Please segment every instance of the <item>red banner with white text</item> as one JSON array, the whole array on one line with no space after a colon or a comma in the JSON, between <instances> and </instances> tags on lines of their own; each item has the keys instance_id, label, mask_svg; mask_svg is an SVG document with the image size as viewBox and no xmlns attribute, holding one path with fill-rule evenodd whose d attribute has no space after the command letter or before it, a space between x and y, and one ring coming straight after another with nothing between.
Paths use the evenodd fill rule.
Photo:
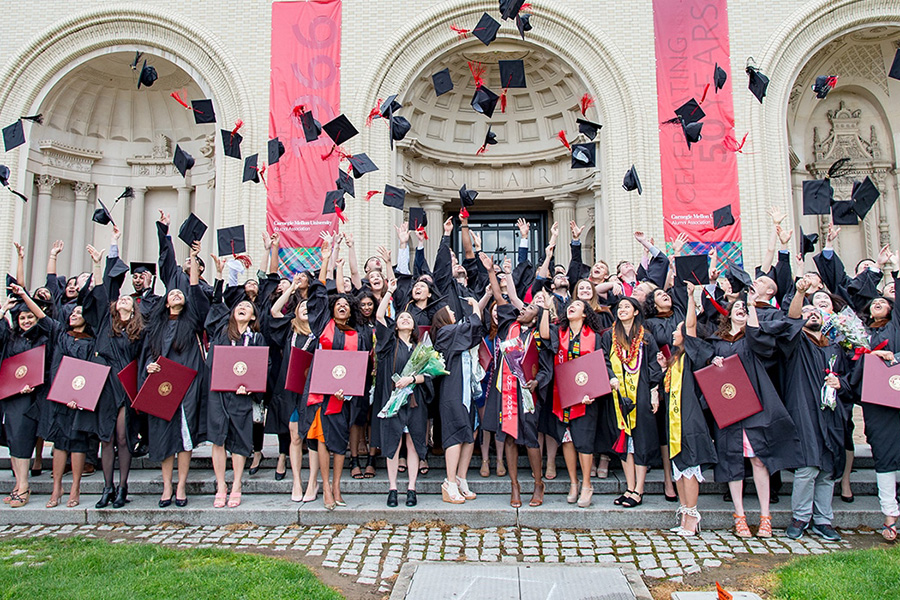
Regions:
<instances>
[{"instance_id":1,"label":"red banner with white text","mask_svg":"<svg viewBox=\"0 0 900 600\"><path fill-rule=\"evenodd\" d=\"M727 258L741 262L740 205L734 125L727 0L653 0L656 59L660 149L665 240L670 244L682 232L690 239L690 253L706 253L713 244L719 249L720 259ZM681 125L664 123L676 117L675 110L691 99L701 102L706 89L706 95L700 106L706 115L702 120L702 139L688 148ZM713 230L712 212L730 204L735 221L732 225ZM730 77L722 89L716 92L712 77L717 63Z\"/></svg>"},{"instance_id":2,"label":"red banner with white text","mask_svg":"<svg viewBox=\"0 0 900 600\"><path fill-rule=\"evenodd\" d=\"M286 151L278 163L268 168L267 225L269 232L280 234L282 269L287 272L316 267L319 261L319 232L335 228L336 216L322 214L326 193L335 188L340 156L336 153L323 160L332 145L330 138L323 134L318 140L307 144L296 108L301 105L304 111L311 111L317 120L324 124L340 114L341 0L312 0L301 2L273 2L272 9L270 110L269 135L281 139Z\"/></svg>"}]
</instances>

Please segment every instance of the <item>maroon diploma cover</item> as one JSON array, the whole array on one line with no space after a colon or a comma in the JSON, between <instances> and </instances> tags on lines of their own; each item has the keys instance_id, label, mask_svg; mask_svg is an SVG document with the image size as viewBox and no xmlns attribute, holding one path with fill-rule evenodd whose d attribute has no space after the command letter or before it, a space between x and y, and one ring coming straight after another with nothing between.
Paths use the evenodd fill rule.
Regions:
<instances>
[{"instance_id":1,"label":"maroon diploma cover","mask_svg":"<svg viewBox=\"0 0 900 600\"><path fill-rule=\"evenodd\" d=\"M344 397L364 395L366 375L368 370L369 353L365 351L333 350L327 350L319 349L314 355L309 392L313 394L333 395L342 390Z\"/></svg>"},{"instance_id":2,"label":"maroon diploma cover","mask_svg":"<svg viewBox=\"0 0 900 600\"><path fill-rule=\"evenodd\" d=\"M290 391L300 394L304 393L304 388L309 375L310 367L313 360L313 354L299 348L292 347L289 359L288 369L285 382L285 388Z\"/></svg>"},{"instance_id":3,"label":"maroon diploma cover","mask_svg":"<svg viewBox=\"0 0 900 600\"><path fill-rule=\"evenodd\" d=\"M739 356L733 355L724 359L723 367L711 365L695 372L695 377L709 406L718 427L722 429L762 411L761 403L747 375Z\"/></svg>"},{"instance_id":4,"label":"maroon diploma cover","mask_svg":"<svg viewBox=\"0 0 900 600\"><path fill-rule=\"evenodd\" d=\"M35 388L44 383L45 345L38 347L4 359L0 365L0 400L19 394L24 387L28 386Z\"/></svg>"},{"instance_id":5,"label":"maroon diploma cover","mask_svg":"<svg viewBox=\"0 0 900 600\"><path fill-rule=\"evenodd\" d=\"M64 404L75 401L79 409L94 411L110 370L110 366L107 366L78 359L64 355L48 394L48 400Z\"/></svg>"},{"instance_id":6,"label":"maroon diploma cover","mask_svg":"<svg viewBox=\"0 0 900 600\"><path fill-rule=\"evenodd\" d=\"M604 354L600 349L565 362L555 365L555 382L559 389L560 404L563 409L571 407L581 403L585 395L591 398L597 398L611 393L609 377Z\"/></svg>"},{"instance_id":7,"label":"maroon diploma cover","mask_svg":"<svg viewBox=\"0 0 900 600\"><path fill-rule=\"evenodd\" d=\"M223 392L236 392L242 384L248 392L265 392L267 387L268 365L268 354L269 348L265 346L236 346L214 345L213 350L213 362L211 372L211 390Z\"/></svg>"},{"instance_id":8,"label":"maroon diploma cover","mask_svg":"<svg viewBox=\"0 0 900 600\"><path fill-rule=\"evenodd\" d=\"M160 357L156 362L161 367L160 371L149 375L140 390L132 405L134 409L168 421L172 419L186 393L197 374L194 370L179 364L164 357Z\"/></svg>"},{"instance_id":9,"label":"maroon diploma cover","mask_svg":"<svg viewBox=\"0 0 900 600\"><path fill-rule=\"evenodd\" d=\"M116 374L119 380L126 392L130 401L133 403L138 393L138 365L137 360L133 360L120 371Z\"/></svg>"},{"instance_id":10,"label":"maroon diploma cover","mask_svg":"<svg viewBox=\"0 0 900 600\"><path fill-rule=\"evenodd\" d=\"M880 405L900 409L900 362L890 366L881 359L869 353L864 358L861 401L867 403Z\"/></svg>"}]
</instances>

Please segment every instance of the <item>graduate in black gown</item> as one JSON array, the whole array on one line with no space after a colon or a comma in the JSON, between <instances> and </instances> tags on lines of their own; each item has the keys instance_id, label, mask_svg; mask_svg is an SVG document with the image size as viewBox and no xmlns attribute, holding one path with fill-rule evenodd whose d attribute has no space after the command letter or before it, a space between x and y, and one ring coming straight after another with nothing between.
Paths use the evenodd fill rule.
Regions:
<instances>
[{"instance_id":1,"label":"graduate in black gown","mask_svg":"<svg viewBox=\"0 0 900 600\"><path fill-rule=\"evenodd\" d=\"M801 466L799 437L779 395L767 373L763 361L773 358L777 343L776 334L784 330L784 322L779 320L761 323L756 308L759 297L756 290L750 287L746 303L740 300L730 303L720 321L720 328L712 339L715 355L713 364L722 367L724 357L738 355L762 406L762 411L726 427L714 431L718 460L715 470L715 480L728 483L735 509L734 515L736 535L747 538L751 536L744 511L743 501L744 457L749 458L753 469L753 479L760 505L759 537L771 537L770 494L770 473Z\"/></svg>"},{"instance_id":2,"label":"graduate in black gown","mask_svg":"<svg viewBox=\"0 0 900 600\"><path fill-rule=\"evenodd\" d=\"M682 537L692 537L697 535L701 518L698 508L700 484L704 481L702 470L716 463L716 452L704 413L705 403L693 372L706 366L713 357L713 349L711 344L697 337L697 318L693 284L687 282L685 290L687 305L685 309L685 319L674 328L667 343L673 350L668 360L662 352L657 352L657 361L665 371L663 383L666 433L666 444L671 454L671 468L680 503L677 513L680 517L679 526L673 531Z\"/></svg>"},{"instance_id":3,"label":"graduate in black gown","mask_svg":"<svg viewBox=\"0 0 900 600\"><path fill-rule=\"evenodd\" d=\"M308 302L305 298L298 300L288 315L282 312L298 294L302 285L308 290L308 277L306 273L299 273L294 275L291 285L285 289L273 305L268 316L269 346L275 345L283 348L272 399L267 416L267 423L273 423L279 433L283 430L290 434L289 457L292 476L291 500L295 502L310 502L316 499L318 492L318 440L306 437L309 429L301 430L301 424L306 422L305 416L308 409L315 411L315 407L307 407L302 394L286 389L285 384L290 363L291 349L296 348L312 353L317 345L317 338L312 334L308 317ZM305 494L303 490L301 472L303 442L306 438L309 454L309 477Z\"/></svg>"},{"instance_id":4,"label":"graduate in black gown","mask_svg":"<svg viewBox=\"0 0 900 600\"><path fill-rule=\"evenodd\" d=\"M427 403L432 396L432 378L428 375L404 376L394 382L393 377L402 372L418 343L422 343L418 336L417 325L413 316L408 310L397 313L395 322L390 323L386 317L397 282L391 281L376 313L375 346L377 366L377 372L375 380L374 427L378 427L381 450L387 458L387 468L389 483L388 506L398 506L397 483L401 442L406 440L408 475L409 479L406 496L406 506L417 505L416 486L420 456L425 456L427 427ZM416 385L406 402L394 416L381 418L377 415L385 405L395 389L402 389L411 385Z\"/></svg>"},{"instance_id":5,"label":"graduate in black gown","mask_svg":"<svg viewBox=\"0 0 900 600\"><path fill-rule=\"evenodd\" d=\"M25 506L30 500L31 492L28 478L29 464L36 445L40 415L40 397L45 399L51 383L49 376L49 360L59 327L56 321L48 317L23 288L12 284L10 295L0 314L0 346L4 359L45 345L45 363L44 384L36 389L25 385L20 393L1 400L4 430L16 483L12 491L3 501L13 508ZM11 328L5 317L7 311L12 319Z\"/></svg>"},{"instance_id":6,"label":"graduate in black gown","mask_svg":"<svg viewBox=\"0 0 900 600\"><path fill-rule=\"evenodd\" d=\"M212 458L216 481L214 508L223 508L226 503L227 485L225 479L227 452L231 453L234 479L227 504L230 509L240 505L242 493L242 479L246 461L253 453L253 411L252 404L260 394L249 392L241 385L235 392L209 391L207 406L207 440L213 444ZM241 300L230 310L223 300L223 286L222 273L226 260L211 254L217 273L212 304L205 320L206 331L211 343L206 365L211 371L217 347L228 346L258 347L266 346L266 342L259 332L257 306L248 299Z\"/></svg>"},{"instance_id":7,"label":"graduate in black gown","mask_svg":"<svg viewBox=\"0 0 900 600\"><path fill-rule=\"evenodd\" d=\"M114 508L122 508L127 501L128 481L132 457L131 451L137 443L135 412L117 374L138 357L143 342L144 319L133 295L118 295L127 270L118 258L107 259L106 278L100 274L100 254L89 245L88 250L94 263L94 288L85 296L83 315L95 332L94 349L90 361L110 367L110 371L100 395L95 411L91 413L82 412L77 415L76 427L83 421L91 421L86 429L95 433L100 440L101 460L105 483L96 508L105 508L112 501ZM116 456L118 456L119 474L119 486L114 488L114 469ZM114 243L118 240L119 230L114 228Z\"/></svg>"},{"instance_id":8,"label":"graduate in black gown","mask_svg":"<svg viewBox=\"0 0 900 600\"><path fill-rule=\"evenodd\" d=\"M474 373L477 356L473 358L471 350L481 343L482 327L480 306L474 298L467 296L466 300L473 313L469 317L459 316L448 305L438 310L433 319L431 333L435 349L443 355L449 374L440 379L438 397L441 423L442 445L444 449L447 476L442 485L442 497L445 502L460 504L476 498L476 494L468 488L467 474L474 448L474 431L476 408L474 399L479 382L475 380ZM455 290L451 290L450 294L455 295Z\"/></svg>"},{"instance_id":9,"label":"graduate in black gown","mask_svg":"<svg viewBox=\"0 0 900 600\"><path fill-rule=\"evenodd\" d=\"M170 288L164 300L159 302L147 325L147 332L138 367L140 387L149 374L160 371L157 358L164 357L198 372L170 422L155 416L148 416L149 432L150 460L162 463L163 490L159 503L162 509L172 504L173 496L177 506L186 506L188 501L186 489L192 449L206 438L206 404L208 392L208 374L201 338L206 316L209 311L209 298L199 285L199 261L200 241L195 241L191 249L190 256L191 271L188 289ZM173 490L173 472L177 455L179 478L177 489Z\"/></svg>"}]
</instances>

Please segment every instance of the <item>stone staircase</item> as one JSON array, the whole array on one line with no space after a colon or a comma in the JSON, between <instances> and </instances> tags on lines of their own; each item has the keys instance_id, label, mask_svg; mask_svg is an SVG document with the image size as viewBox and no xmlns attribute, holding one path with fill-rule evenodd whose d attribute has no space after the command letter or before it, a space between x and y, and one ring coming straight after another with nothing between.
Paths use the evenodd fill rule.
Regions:
<instances>
[{"instance_id":1,"label":"stone staircase","mask_svg":"<svg viewBox=\"0 0 900 600\"><path fill-rule=\"evenodd\" d=\"M388 483L384 460L379 458L376 478L353 480L345 468L341 489L348 506L326 512L321 499L307 504L290 502L291 476L276 482L273 476L277 453L274 436L267 436L262 467L256 475L245 474L241 507L213 509L215 483L208 444L197 449L192 460L188 488L189 506L160 508L157 504L163 486L158 465L146 459L135 459L129 480L130 503L122 509L94 509L104 484L100 471L82 480L81 505L67 509L64 501L54 509L45 508L53 483L48 467L40 476L31 478L32 498L26 507L15 509L0 505L0 524L45 524L124 523L135 526L177 521L193 525L222 525L245 522L268 526L289 525L359 524L382 520L395 524L436 521L475 527L512 526L565 529L665 529L675 525L674 512L678 504L664 501L662 469L650 470L643 505L629 510L614 505L612 500L626 490L623 472L612 469L607 479L595 479L592 505L585 510L566 503L568 480L561 455L558 459L558 478L546 482L545 503L540 507L528 507L533 482L525 455L518 459L523 507L516 509L509 506L510 485L508 477L479 476L480 458L474 457L469 475L470 487L479 497L460 506L443 503L440 494L444 465L442 457L429 457L430 473L418 476L418 507L405 507L406 474L399 474L400 507L386 507ZM835 526L845 528L881 525L871 451L866 444L857 447L853 485L856 501L848 505L835 496ZM732 504L721 499L726 485L713 483L711 471L701 489L700 508L705 528L726 528L731 526ZM784 473L780 502L772 506L774 527L785 527L790 519L791 473ZM5 447L0 449L0 491L8 492L14 484ZM751 483L745 491L745 504L751 525L758 520L758 506ZM50 449L45 448L44 466L51 466ZM64 488L67 493L72 475L64 476ZM303 482L309 474L304 456Z\"/></svg>"}]
</instances>

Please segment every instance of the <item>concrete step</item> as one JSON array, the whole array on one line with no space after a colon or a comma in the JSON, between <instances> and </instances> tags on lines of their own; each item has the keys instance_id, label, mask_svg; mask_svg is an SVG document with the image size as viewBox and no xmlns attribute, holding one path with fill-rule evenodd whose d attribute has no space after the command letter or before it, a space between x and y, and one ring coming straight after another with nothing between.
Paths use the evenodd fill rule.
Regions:
<instances>
[{"instance_id":1,"label":"concrete step","mask_svg":"<svg viewBox=\"0 0 900 600\"><path fill-rule=\"evenodd\" d=\"M247 495L264 494L290 494L292 484L290 470L283 481L274 481L274 469L263 469L254 475L244 474L243 493ZM368 479L352 479L345 468L342 478L342 491L349 495L382 495L389 487L386 469L379 468L375 477ZM158 494L162 491L161 471L157 469L141 469L131 471L129 478L129 491L131 495ZM483 479L476 470L470 470L468 481L472 489L483 495L510 495L510 478L493 475ZM212 470L199 468L190 470L188 482L188 494L215 494L215 477ZM852 489L855 496L876 496L877 492L874 470L860 469L852 474ZM622 471L612 471L607 479L593 479L593 486L596 494L622 494L627 488ZM423 494L440 494L440 487L445 475L443 470L431 469L427 475L418 475L417 490ZM645 491L648 496L662 496L664 487L662 469L653 469L648 473ZM98 497L105 483L101 472L82 479L82 492L85 496ZM569 488L568 476L562 470L554 481L545 480L546 493L552 495L567 495ZM47 470L40 475L30 478L30 485L36 494L49 494L52 490L52 476ZM701 495L723 495L728 485L713 482L713 473L709 471L705 473L707 480L701 486ZM782 474L783 484L779 494L788 499L792 490L793 474L786 472ZM0 491L7 491L13 488L14 478L9 470L0 472ZM529 471L522 470L519 479L523 490L532 490L533 480ZM399 474L399 488L404 489L408 479L406 474ZM64 476L64 487L67 491L71 481L71 473ZM302 477L305 484L310 472L303 467ZM755 493L751 482L747 487L746 496ZM234 478L230 470L225 476L229 484ZM835 494L841 493L838 485Z\"/></svg>"},{"instance_id":2,"label":"concrete step","mask_svg":"<svg viewBox=\"0 0 900 600\"><path fill-rule=\"evenodd\" d=\"M172 506L162 509L157 506L158 495L135 495L127 506L121 509L93 509L95 496L85 495L83 504L69 509L64 504L52 509L44 508L49 496L43 493L33 495L29 504L17 510L0 505L0 524L63 524L124 523L130 525L144 525L176 522L200 526L250 522L265 526L345 524L363 524L374 521L402 524L442 521L448 524L482 527L522 527L568 529L667 529L675 525L674 507L658 496L647 496L641 506L629 510L613 505L615 494L594 494L592 505L584 510L568 503L563 495L548 495L542 507L527 506L530 493L523 489L524 507L517 509L510 507L507 496L485 495L461 505L451 505L443 502L438 494L419 494L418 506L410 508L401 503L398 508L387 508L385 491L376 495L346 494L347 506L331 511L325 510L321 499L308 504L293 504L286 495L247 494L239 508L214 509L212 495L189 495L189 505L183 508ZM876 497L862 497L849 506L836 502L834 525L840 528L877 527L883 521ZM700 498L701 526L707 529L731 528L733 506L714 496ZM790 522L790 503L783 501L772 510L774 527L782 529ZM758 522L758 506L755 499L748 497L745 502L748 518L753 529Z\"/></svg>"}]
</instances>

